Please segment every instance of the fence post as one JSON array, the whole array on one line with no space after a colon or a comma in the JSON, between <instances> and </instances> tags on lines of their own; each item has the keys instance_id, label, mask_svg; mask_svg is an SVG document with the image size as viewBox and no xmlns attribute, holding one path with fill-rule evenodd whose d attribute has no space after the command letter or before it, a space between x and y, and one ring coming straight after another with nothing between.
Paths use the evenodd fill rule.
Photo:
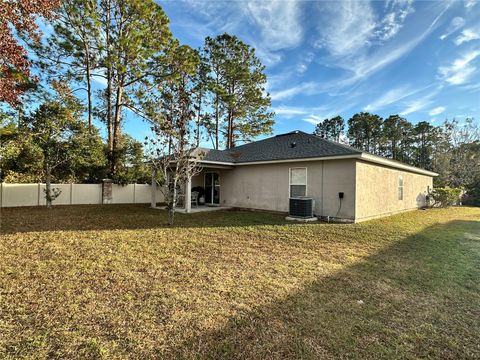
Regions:
<instances>
[{"instance_id":1,"label":"fence post","mask_svg":"<svg viewBox=\"0 0 480 360\"><path fill-rule=\"evenodd\" d=\"M105 204L111 204L112 202L112 180L110 179L103 179L102 190L102 203Z\"/></svg>"},{"instance_id":2,"label":"fence post","mask_svg":"<svg viewBox=\"0 0 480 360\"><path fill-rule=\"evenodd\" d=\"M73 184L71 181L70 186L70 205L74 204L73 203Z\"/></svg>"},{"instance_id":3,"label":"fence post","mask_svg":"<svg viewBox=\"0 0 480 360\"><path fill-rule=\"evenodd\" d=\"M0 185L0 207L3 207L3 182L1 182Z\"/></svg>"},{"instance_id":4,"label":"fence post","mask_svg":"<svg viewBox=\"0 0 480 360\"><path fill-rule=\"evenodd\" d=\"M156 194L157 188L156 175L156 171L153 167L152 171L151 188L151 207L154 208L156 207Z\"/></svg>"},{"instance_id":5,"label":"fence post","mask_svg":"<svg viewBox=\"0 0 480 360\"><path fill-rule=\"evenodd\" d=\"M37 206L40 206L41 190L41 183L38 183L37 191L38 197L37 202Z\"/></svg>"}]
</instances>

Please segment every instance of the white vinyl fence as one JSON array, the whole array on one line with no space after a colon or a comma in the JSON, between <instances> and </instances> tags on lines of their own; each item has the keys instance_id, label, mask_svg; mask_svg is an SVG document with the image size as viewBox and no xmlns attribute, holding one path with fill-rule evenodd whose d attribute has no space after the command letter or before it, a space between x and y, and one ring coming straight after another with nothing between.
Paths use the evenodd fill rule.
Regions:
<instances>
[{"instance_id":1,"label":"white vinyl fence","mask_svg":"<svg viewBox=\"0 0 480 360\"><path fill-rule=\"evenodd\" d=\"M20 184L0 183L0 207L37 206L45 206L45 184ZM102 184L70 184L51 184L52 188L60 188L61 194L53 201L53 205L97 204L102 204ZM123 186L112 184L112 191L110 203L115 204L120 204L151 203L151 186L146 184L131 184ZM156 196L156 202L162 202L163 196L162 192L157 189Z\"/></svg>"}]
</instances>

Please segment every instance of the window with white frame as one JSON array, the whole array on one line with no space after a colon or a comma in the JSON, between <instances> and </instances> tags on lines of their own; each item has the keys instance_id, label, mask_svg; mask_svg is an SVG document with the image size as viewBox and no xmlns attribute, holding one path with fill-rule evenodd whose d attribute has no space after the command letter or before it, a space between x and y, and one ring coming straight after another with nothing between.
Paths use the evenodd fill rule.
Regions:
<instances>
[{"instance_id":1,"label":"window with white frame","mask_svg":"<svg viewBox=\"0 0 480 360\"><path fill-rule=\"evenodd\" d=\"M290 177L289 181L290 193L290 197L301 197L307 195L307 168L290 168Z\"/></svg>"},{"instance_id":2,"label":"window with white frame","mask_svg":"<svg viewBox=\"0 0 480 360\"><path fill-rule=\"evenodd\" d=\"M403 200L404 190L404 185L403 176L401 175L399 175L398 180L398 200Z\"/></svg>"}]
</instances>

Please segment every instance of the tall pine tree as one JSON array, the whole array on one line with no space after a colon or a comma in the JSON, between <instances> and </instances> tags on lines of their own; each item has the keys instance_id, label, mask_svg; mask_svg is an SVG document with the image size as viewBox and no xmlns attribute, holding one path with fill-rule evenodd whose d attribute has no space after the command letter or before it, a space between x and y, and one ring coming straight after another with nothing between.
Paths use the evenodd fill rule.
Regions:
<instances>
[{"instance_id":1,"label":"tall pine tree","mask_svg":"<svg viewBox=\"0 0 480 360\"><path fill-rule=\"evenodd\" d=\"M213 38L206 38L203 53L203 57L210 74L208 87L212 95L212 105L213 113L210 118L214 120L216 147L218 147L221 127L225 136L225 146L229 148L234 147L239 142L250 141L258 135L271 133L273 124L273 113L268 111L271 101L269 94L265 92L266 79L265 68L257 57L254 50L235 36L223 34Z\"/></svg>"}]
</instances>

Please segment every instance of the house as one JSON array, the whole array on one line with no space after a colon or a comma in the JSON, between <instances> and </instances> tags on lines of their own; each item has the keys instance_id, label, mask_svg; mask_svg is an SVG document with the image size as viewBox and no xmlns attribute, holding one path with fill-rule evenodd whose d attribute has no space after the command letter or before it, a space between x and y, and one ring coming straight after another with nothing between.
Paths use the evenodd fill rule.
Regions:
<instances>
[{"instance_id":1,"label":"house","mask_svg":"<svg viewBox=\"0 0 480 360\"><path fill-rule=\"evenodd\" d=\"M201 160L202 171L188 182L187 189L202 186L205 190L205 204L212 206L221 206L282 212L289 212L289 197L306 196L314 198L314 214L319 217L331 217L353 222L362 221L422 207L426 205L426 195L432 187L432 180L436 173L370 154L351 147L299 131L294 131L225 150L199 149L204 154ZM186 212L190 211L190 196L187 191Z\"/></svg>"}]
</instances>

